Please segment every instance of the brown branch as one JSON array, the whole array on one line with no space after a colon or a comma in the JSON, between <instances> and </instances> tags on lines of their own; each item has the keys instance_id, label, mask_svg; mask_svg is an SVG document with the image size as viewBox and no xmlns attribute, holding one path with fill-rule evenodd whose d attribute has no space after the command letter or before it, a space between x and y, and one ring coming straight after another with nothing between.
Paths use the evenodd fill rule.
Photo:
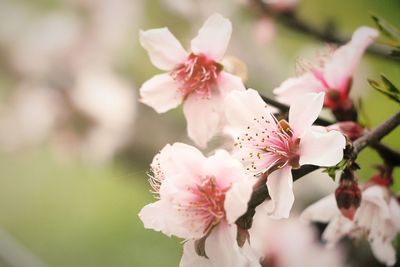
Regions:
<instances>
[{"instance_id":1,"label":"brown branch","mask_svg":"<svg viewBox=\"0 0 400 267\"><path fill-rule=\"evenodd\" d=\"M359 152L368 145L376 145L380 146L379 140L392 131L400 124L400 112L398 112L380 125L361 137L354 141L353 146L353 150L352 152L355 159ZM248 229L251 228L253 216L254 216L256 207L263 203L266 199L270 199L267 187L265 183L261 183L255 188L248 203L248 208L245 214L244 214L235 222L238 226L244 229ZM309 173L319 168L318 166L310 165L305 165L300 168L292 171L293 181L297 180ZM390 153L394 151L390 149Z\"/></svg>"},{"instance_id":2,"label":"brown branch","mask_svg":"<svg viewBox=\"0 0 400 267\"><path fill-rule=\"evenodd\" d=\"M400 111L395 114L383 123L362 136L356 140L353 144L353 155L355 159L359 152L363 150L366 146L370 144L374 144L378 143L380 139L381 139L397 127L400 123Z\"/></svg>"},{"instance_id":3,"label":"brown branch","mask_svg":"<svg viewBox=\"0 0 400 267\"><path fill-rule=\"evenodd\" d=\"M253 3L255 6L262 14L273 17L279 22L283 25L291 29L301 33L312 37L318 40L325 42L339 44L343 44L348 43L349 39L340 37L334 34L332 24L327 24L327 26L322 30L309 24L301 19L293 12L289 12L279 13L275 12L269 8L267 4L261 0L253 0ZM370 46L367 50L367 52L375 56L396 62L396 63L400 63L399 59L391 55L391 48L381 45L375 44Z\"/></svg>"}]
</instances>

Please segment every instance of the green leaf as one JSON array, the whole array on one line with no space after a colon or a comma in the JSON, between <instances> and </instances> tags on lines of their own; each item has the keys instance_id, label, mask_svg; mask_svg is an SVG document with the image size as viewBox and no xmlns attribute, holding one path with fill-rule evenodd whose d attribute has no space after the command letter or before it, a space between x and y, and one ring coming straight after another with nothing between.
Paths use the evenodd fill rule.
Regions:
<instances>
[{"instance_id":1,"label":"green leaf","mask_svg":"<svg viewBox=\"0 0 400 267\"><path fill-rule=\"evenodd\" d=\"M374 20L378 27L380 31L388 37L395 40L400 41L400 30L396 27L385 20L375 15L372 15L372 19Z\"/></svg>"},{"instance_id":2,"label":"green leaf","mask_svg":"<svg viewBox=\"0 0 400 267\"><path fill-rule=\"evenodd\" d=\"M385 75L381 74L381 82L374 81L369 79L368 81L371 86L378 91L400 104L400 91Z\"/></svg>"}]
</instances>

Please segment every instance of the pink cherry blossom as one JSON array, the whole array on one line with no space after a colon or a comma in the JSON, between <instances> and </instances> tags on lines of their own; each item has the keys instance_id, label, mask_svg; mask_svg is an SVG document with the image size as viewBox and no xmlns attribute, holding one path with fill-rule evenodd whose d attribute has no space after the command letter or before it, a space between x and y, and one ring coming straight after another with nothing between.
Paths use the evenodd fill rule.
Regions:
<instances>
[{"instance_id":1,"label":"pink cherry blossom","mask_svg":"<svg viewBox=\"0 0 400 267\"><path fill-rule=\"evenodd\" d=\"M383 263L389 266L395 265L396 255L392 242L400 231L400 206L396 198L392 195L387 187L378 185L374 185L366 188L362 193L362 198L360 206L356 211L353 221L343 216L337 207L334 195L330 195L324 198L307 208L302 215L304 219L321 222L329 223L323 234L323 238L329 245L333 245L346 235L356 239L367 238L371 246L374 256Z\"/></svg>"},{"instance_id":2,"label":"pink cherry blossom","mask_svg":"<svg viewBox=\"0 0 400 267\"><path fill-rule=\"evenodd\" d=\"M378 31L368 27L359 27L354 33L350 42L334 51L329 59L322 63L320 67L312 67L305 73L298 77L286 79L278 88L274 89L274 93L276 94L279 101L290 104L294 102L297 98L306 92L326 92L325 105L332 109L346 109L352 105L349 99L349 92L351 85L353 75L358 65L365 50L378 36Z\"/></svg>"},{"instance_id":3,"label":"pink cherry blossom","mask_svg":"<svg viewBox=\"0 0 400 267\"><path fill-rule=\"evenodd\" d=\"M255 90L250 89L244 92L236 91L230 93L226 100L226 114L232 131L236 134L235 155L245 166L247 171L255 175L259 175L269 171L267 182L267 187L273 202L271 215L278 218L288 217L294 200L292 186L293 182L291 170L305 164L311 164L321 166L332 166L338 163L342 158L345 145L345 137L337 131L329 131L322 127L312 126L323 106L324 93L314 94L306 94L298 99L290 108L289 115L289 122L284 120L278 121L273 115L260 96Z\"/></svg>"},{"instance_id":4,"label":"pink cherry blossom","mask_svg":"<svg viewBox=\"0 0 400 267\"><path fill-rule=\"evenodd\" d=\"M167 28L153 29L140 32L140 43L148 52L153 65L167 73L157 75L145 82L140 89L141 101L153 108L160 114L176 107L184 102L183 110L187 121L189 137L198 145L204 147L211 138L221 129L224 122L223 113L223 99L230 90L244 90L244 85L240 78L223 71L223 67L220 63L225 53L231 35L232 27L230 21L218 14L214 14L208 18L196 36L191 42L191 53L186 52L179 42Z\"/></svg>"},{"instance_id":5,"label":"pink cherry blossom","mask_svg":"<svg viewBox=\"0 0 400 267\"><path fill-rule=\"evenodd\" d=\"M210 260L215 260L217 253L223 253L219 256L228 262L233 257L242 257L235 254L240 252L236 244L234 250L223 249L223 245L226 240L236 238L236 229L235 222L247 209L247 203L252 192L252 181L246 175L243 167L240 162L234 159L225 151L219 150L213 155L207 158L198 150L191 146L180 143L166 146L153 160L151 182L153 189L157 195L158 201L145 206L140 212L139 216L143 222L145 227L159 231L169 236L173 235L188 240L194 240L206 237L205 251ZM232 237L231 231L235 232ZM215 251L219 247L220 251Z\"/></svg>"},{"instance_id":6,"label":"pink cherry blossom","mask_svg":"<svg viewBox=\"0 0 400 267\"><path fill-rule=\"evenodd\" d=\"M250 243L255 253L261 260L262 266L275 267L296 267L300 266L315 267L323 266L328 267L337 267L344 266L343 261L343 256L340 250L333 248L328 249L319 242L317 235L312 226L304 223L297 218L293 218L286 220L278 220L270 219L265 211L267 207L267 202L257 208L253 221L252 227L249 231L250 237ZM301 258L301 264L298 263Z\"/></svg>"}]
</instances>

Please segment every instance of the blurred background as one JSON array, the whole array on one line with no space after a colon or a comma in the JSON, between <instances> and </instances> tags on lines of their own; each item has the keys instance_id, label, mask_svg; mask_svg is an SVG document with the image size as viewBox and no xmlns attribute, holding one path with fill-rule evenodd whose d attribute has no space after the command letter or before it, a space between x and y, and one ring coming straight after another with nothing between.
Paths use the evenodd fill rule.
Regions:
<instances>
[{"instance_id":1,"label":"blurred background","mask_svg":"<svg viewBox=\"0 0 400 267\"><path fill-rule=\"evenodd\" d=\"M244 0L0 0L0 267L31 266L83 267L96 266L177 266L181 255L181 241L144 228L137 215L141 208L154 200L149 190L146 173L153 156L166 144L178 141L192 144L186 135L186 124L180 108L162 115L138 102L138 90L142 83L160 71L152 66L145 51L138 42L138 30L167 26L187 48L206 17L218 11L233 22L233 34L228 53L244 62L248 69L247 85L267 95L286 78L295 75L299 59L313 59L326 45L300 33L295 32L274 22L247 5ZM299 0L296 11L302 19L313 25L332 24L340 35L349 37L358 26L365 25L374 26L369 14L376 14L400 27L400 0L373 0L333 1ZM366 77L377 79L382 72L400 87L400 64L366 54L355 76L352 94L363 99L365 121L372 128L398 110L398 106L370 88ZM314 173L295 183L297 212L313 201L335 189L333 182ZM380 162L376 153L367 149L360 156L360 179L368 179L373 173L372 165ZM394 148L400 149L400 131L398 128L382 141ZM400 179L396 179L395 189L400 190ZM213 143L218 144L218 136Z\"/></svg>"}]
</instances>

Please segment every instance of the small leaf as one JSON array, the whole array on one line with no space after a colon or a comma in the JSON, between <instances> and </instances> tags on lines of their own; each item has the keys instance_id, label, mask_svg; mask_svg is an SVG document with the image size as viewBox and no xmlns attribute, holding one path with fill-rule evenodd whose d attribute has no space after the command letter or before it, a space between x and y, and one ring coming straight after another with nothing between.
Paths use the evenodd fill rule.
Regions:
<instances>
[{"instance_id":1,"label":"small leaf","mask_svg":"<svg viewBox=\"0 0 400 267\"><path fill-rule=\"evenodd\" d=\"M387 37L400 41L400 30L390 23L383 19L375 15L372 15L372 19L374 20L381 32L387 36Z\"/></svg>"},{"instance_id":2,"label":"small leaf","mask_svg":"<svg viewBox=\"0 0 400 267\"><path fill-rule=\"evenodd\" d=\"M369 84L375 89L388 97L393 100L400 104L400 91L387 77L382 74L381 77L382 82L378 82L373 80L368 79Z\"/></svg>"}]
</instances>

